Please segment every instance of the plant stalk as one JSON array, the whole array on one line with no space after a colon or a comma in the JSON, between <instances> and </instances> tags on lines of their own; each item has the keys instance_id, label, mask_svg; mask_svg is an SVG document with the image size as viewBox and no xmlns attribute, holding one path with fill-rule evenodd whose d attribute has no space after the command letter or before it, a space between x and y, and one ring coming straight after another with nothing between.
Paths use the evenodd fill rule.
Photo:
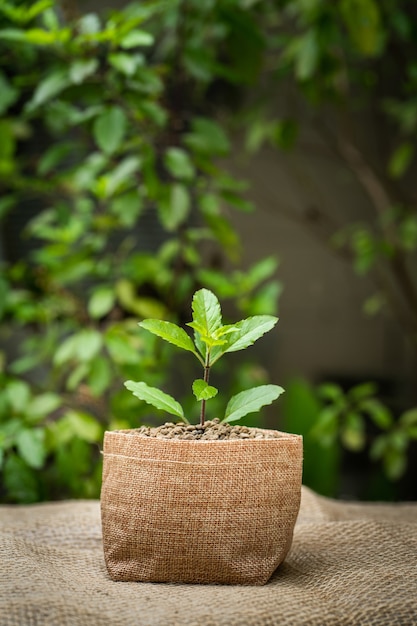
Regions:
<instances>
[{"instance_id":1,"label":"plant stalk","mask_svg":"<svg viewBox=\"0 0 417 626\"><path fill-rule=\"evenodd\" d=\"M208 384L209 380L210 368L210 353L208 349L207 351L204 369L204 378L203 376L204 381ZM200 427L203 427L205 423L205 417L206 401L207 400L203 399L201 404L200 421Z\"/></svg>"}]
</instances>

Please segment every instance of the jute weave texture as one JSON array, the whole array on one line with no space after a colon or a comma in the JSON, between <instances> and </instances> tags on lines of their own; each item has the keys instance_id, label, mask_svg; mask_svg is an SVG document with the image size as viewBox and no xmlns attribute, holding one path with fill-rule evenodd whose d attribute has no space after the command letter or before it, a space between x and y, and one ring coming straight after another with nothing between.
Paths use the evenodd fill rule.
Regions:
<instances>
[{"instance_id":1,"label":"jute weave texture","mask_svg":"<svg viewBox=\"0 0 417 626\"><path fill-rule=\"evenodd\" d=\"M101 502L104 550L107 567L112 580L123 581L241 584L264 585L288 553L300 504L302 468L302 437L283 433L280 438L257 440L188 441L159 439L140 436L128 431L114 431L105 433L103 453L104 457Z\"/></svg>"},{"instance_id":2,"label":"jute weave texture","mask_svg":"<svg viewBox=\"0 0 417 626\"><path fill-rule=\"evenodd\" d=\"M292 547L285 561L265 586L245 586L112 582L104 564L99 501L79 501L20 506L0 506L0 626L417 626L417 505L378 505L348 504L323 498L303 487L300 512L296 525Z\"/></svg>"}]
</instances>

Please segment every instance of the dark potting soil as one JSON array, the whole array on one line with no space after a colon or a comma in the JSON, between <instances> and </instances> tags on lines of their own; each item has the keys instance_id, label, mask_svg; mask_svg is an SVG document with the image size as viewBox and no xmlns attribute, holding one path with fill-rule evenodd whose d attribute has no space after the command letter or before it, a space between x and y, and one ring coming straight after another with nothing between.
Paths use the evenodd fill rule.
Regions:
<instances>
[{"instance_id":1,"label":"dark potting soil","mask_svg":"<svg viewBox=\"0 0 417 626\"><path fill-rule=\"evenodd\" d=\"M137 429L132 429L130 434L138 434L142 436L166 439L195 440L222 440L245 439L272 439L281 437L280 432L244 426L221 423L217 418L213 420L205 422L204 426L186 424L181 422L176 424L168 422L158 427L151 427L143 426Z\"/></svg>"}]
</instances>

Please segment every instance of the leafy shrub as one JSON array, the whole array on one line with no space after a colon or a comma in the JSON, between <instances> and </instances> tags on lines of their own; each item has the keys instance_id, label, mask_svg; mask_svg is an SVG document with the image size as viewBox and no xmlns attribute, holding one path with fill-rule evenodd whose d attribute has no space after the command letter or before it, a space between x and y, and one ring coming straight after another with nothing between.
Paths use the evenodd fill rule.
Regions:
<instances>
[{"instance_id":1,"label":"leafy shrub","mask_svg":"<svg viewBox=\"0 0 417 626\"><path fill-rule=\"evenodd\" d=\"M134 3L105 17L89 13L69 22L54 0L17 3L9 0L0 7L0 211L3 247L0 307L2 345L0 408L0 464L3 488L0 496L4 501L26 502L52 498L97 496L100 482L99 445L104 429L135 426L149 416L121 386L125 378L145 378L153 384L173 384L172 352L154 340L136 333L136 318L152 317L181 322L185 314L184 305L197 287L217 285L232 307L250 315L275 312L278 283L272 279L276 266L275 259L261 260L245 273L239 268L240 240L230 220L231 210L248 211L252 208L242 195L246 185L232 177L217 161L230 153L230 142L224 127L217 120L208 94L227 67L219 59L231 44L225 31L214 28L220 18L209 10L209 3L196 4L183 19L180 4ZM193 34L197 27L200 39L197 43ZM227 68L234 72L232 57Z\"/></svg>"}]
</instances>

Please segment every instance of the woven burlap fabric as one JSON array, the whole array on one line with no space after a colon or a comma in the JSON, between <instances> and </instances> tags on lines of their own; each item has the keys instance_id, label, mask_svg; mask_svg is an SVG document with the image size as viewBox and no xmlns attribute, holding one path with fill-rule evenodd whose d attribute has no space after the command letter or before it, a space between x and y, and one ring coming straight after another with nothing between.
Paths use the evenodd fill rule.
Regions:
<instances>
[{"instance_id":1,"label":"woven burlap fabric","mask_svg":"<svg viewBox=\"0 0 417 626\"><path fill-rule=\"evenodd\" d=\"M80 501L22 506L0 506L0 626L412 626L417 624L417 505L376 505L348 504L322 498L303 487L300 512L295 529L292 547L285 561L265 586L244 587L238 586L114 582L109 578L103 557L99 501Z\"/></svg>"},{"instance_id":2,"label":"woven burlap fabric","mask_svg":"<svg viewBox=\"0 0 417 626\"><path fill-rule=\"evenodd\" d=\"M209 583L264 585L288 553L300 504L302 465L302 440L300 436L285 434L278 438L257 440L187 441L159 439L140 436L126 430L105 433L103 452L103 479L101 503L105 560L111 579L121 581Z\"/></svg>"}]
</instances>

